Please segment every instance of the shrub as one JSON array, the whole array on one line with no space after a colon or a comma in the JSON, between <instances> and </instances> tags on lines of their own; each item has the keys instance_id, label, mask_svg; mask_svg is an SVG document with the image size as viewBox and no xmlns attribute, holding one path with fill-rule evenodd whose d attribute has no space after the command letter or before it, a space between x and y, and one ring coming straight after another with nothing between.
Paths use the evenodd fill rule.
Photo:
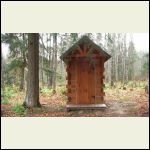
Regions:
<instances>
[{"instance_id":1,"label":"shrub","mask_svg":"<svg viewBox=\"0 0 150 150\"><path fill-rule=\"evenodd\" d=\"M57 89L57 92L61 95L65 95L67 92L67 88L64 86L60 87Z\"/></svg>"},{"instance_id":2,"label":"shrub","mask_svg":"<svg viewBox=\"0 0 150 150\"><path fill-rule=\"evenodd\" d=\"M16 95L12 87L8 86L10 87L6 87L4 93L4 98L6 98L10 99L10 98L15 96Z\"/></svg>"},{"instance_id":3,"label":"shrub","mask_svg":"<svg viewBox=\"0 0 150 150\"><path fill-rule=\"evenodd\" d=\"M9 100L6 98L2 100L2 104L9 104Z\"/></svg>"},{"instance_id":4,"label":"shrub","mask_svg":"<svg viewBox=\"0 0 150 150\"><path fill-rule=\"evenodd\" d=\"M40 92L43 96L51 95L53 91L53 90L45 87L41 89Z\"/></svg>"},{"instance_id":5,"label":"shrub","mask_svg":"<svg viewBox=\"0 0 150 150\"><path fill-rule=\"evenodd\" d=\"M11 86L7 86L6 88L5 86L5 89L1 96L2 98L2 104L9 104L9 100L16 95L16 94Z\"/></svg>"},{"instance_id":6,"label":"shrub","mask_svg":"<svg viewBox=\"0 0 150 150\"><path fill-rule=\"evenodd\" d=\"M111 86L107 83L104 84L106 85L102 87L105 89L109 89L110 87Z\"/></svg>"},{"instance_id":7,"label":"shrub","mask_svg":"<svg viewBox=\"0 0 150 150\"><path fill-rule=\"evenodd\" d=\"M16 104L13 108L13 111L21 115L25 114L26 113L26 109L20 104Z\"/></svg>"}]
</instances>

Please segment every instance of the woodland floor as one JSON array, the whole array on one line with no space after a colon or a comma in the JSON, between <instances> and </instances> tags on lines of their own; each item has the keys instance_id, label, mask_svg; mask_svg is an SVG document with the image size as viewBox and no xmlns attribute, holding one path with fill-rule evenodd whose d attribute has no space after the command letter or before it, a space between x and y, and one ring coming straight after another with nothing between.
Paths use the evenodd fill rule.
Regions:
<instances>
[{"instance_id":1,"label":"woodland floor","mask_svg":"<svg viewBox=\"0 0 150 150\"><path fill-rule=\"evenodd\" d=\"M105 102L107 106L108 107L104 110L79 110L66 112L66 101L64 96L60 94L57 94L48 96L44 96L40 95L40 102L42 106L41 108L28 109L23 113L16 113L13 109L14 105L17 104L22 104L23 102L24 94L23 92L18 94L10 100L10 103L6 104L1 104L1 116L4 117L16 117L20 116L25 117L139 117L143 116L144 117L148 117L149 115L149 105L148 94L146 94L144 89L140 88L135 88L131 89L125 89L127 90L119 89L106 89L105 92Z\"/></svg>"}]
</instances>

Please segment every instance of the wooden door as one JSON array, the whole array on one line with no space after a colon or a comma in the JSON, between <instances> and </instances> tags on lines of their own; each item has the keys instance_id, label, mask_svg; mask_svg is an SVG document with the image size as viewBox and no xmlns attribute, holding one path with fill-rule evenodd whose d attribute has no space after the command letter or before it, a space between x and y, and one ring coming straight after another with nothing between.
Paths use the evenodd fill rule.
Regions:
<instances>
[{"instance_id":1,"label":"wooden door","mask_svg":"<svg viewBox=\"0 0 150 150\"><path fill-rule=\"evenodd\" d=\"M95 104L95 69L94 65L90 64L89 63L88 72L88 83L89 87L88 90L88 96L90 103L91 104Z\"/></svg>"},{"instance_id":2,"label":"wooden door","mask_svg":"<svg viewBox=\"0 0 150 150\"><path fill-rule=\"evenodd\" d=\"M77 62L78 66L77 73L77 81L78 85L77 90L77 103L80 104L90 104L94 103L94 95L95 97L94 90L95 92L94 84L95 80L94 82L94 72L93 68L89 65L89 61L88 61L85 59L79 59L81 60Z\"/></svg>"}]
</instances>

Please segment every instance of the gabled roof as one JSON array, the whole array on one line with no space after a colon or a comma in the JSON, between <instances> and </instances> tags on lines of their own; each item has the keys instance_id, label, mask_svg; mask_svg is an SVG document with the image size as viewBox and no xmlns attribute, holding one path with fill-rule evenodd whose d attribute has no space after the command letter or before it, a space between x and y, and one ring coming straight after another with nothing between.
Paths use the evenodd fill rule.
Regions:
<instances>
[{"instance_id":1,"label":"gabled roof","mask_svg":"<svg viewBox=\"0 0 150 150\"><path fill-rule=\"evenodd\" d=\"M104 51L104 47L102 50L101 46L99 46L92 41L93 40L90 40L88 36L84 36L72 46L65 52L60 56L60 59L65 60L66 57L72 53L72 52L77 50L81 44L90 44L94 51L95 50L96 50L100 52L102 56L103 56L107 59L104 60L106 61L110 58L112 57L107 53Z\"/></svg>"}]
</instances>

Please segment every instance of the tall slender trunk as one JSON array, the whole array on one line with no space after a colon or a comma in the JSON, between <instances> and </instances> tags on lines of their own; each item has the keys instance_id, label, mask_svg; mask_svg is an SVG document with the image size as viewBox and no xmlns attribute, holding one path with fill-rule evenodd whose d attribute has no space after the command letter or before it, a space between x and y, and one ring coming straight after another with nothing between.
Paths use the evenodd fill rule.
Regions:
<instances>
[{"instance_id":1,"label":"tall slender trunk","mask_svg":"<svg viewBox=\"0 0 150 150\"><path fill-rule=\"evenodd\" d=\"M44 86L43 75L43 71L44 65L43 61L44 53L44 48L42 48L42 52L41 61L41 76L42 88Z\"/></svg>"},{"instance_id":2,"label":"tall slender trunk","mask_svg":"<svg viewBox=\"0 0 150 150\"><path fill-rule=\"evenodd\" d=\"M54 48L53 46L52 53L52 58L50 66L51 71L50 82L50 87L54 86L53 85L53 81L54 73Z\"/></svg>"},{"instance_id":3,"label":"tall slender trunk","mask_svg":"<svg viewBox=\"0 0 150 150\"><path fill-rule=\"evenodd\" d=\"M1 83L2 93L3 95L5 90L4 77L4 60L2 52L2 44L1 47Z\"/></svg>"},{"instance_id":4,"label":"tall slender trunk","mask_svg":"<svg viewBox=\"0 0 150 150\"><path fill-rule=\"evenodd\" d=\"M128 68L127 63L127 53L126 40L126 33L124 36L124 42L123 40L124 48L124 57L123 55L124 59L123 65L124 65L123 72L124 76L123 74L124 80L123 85L126 84L127 84L128 77L127 66Z\"/></svg>"},{"instance_id":5,"label":"tall slender trunk","mask_svg":"<svg viewBox=\"0 0 150 150\"><path fill-rule=\"evenodd\" d=\"M24 106L29 107L38 107L40 106L39 97L39 34L37 33L29 33L28 36L28 42L29 40L28 45L28 79L26 95L25 99Z\"/></svg>"},{"instance_id":6,"label":"tall slender trunk","mask_svg":"<svg viewBox=\"0 0 150 150\"><path fill-rule=\"evenodd\" d=\"M53 91L55 94L56 90L56 81L57 67L57 33L54 33L53 37L54 39L54 71L53 82L54 80L53 85Z\"/></svg>"},{"instance_id":7,"label":"tall slender trunk","mask_svg":"<svg viewBox=\"0 0 150 150\"><path fill-rule=\"evenodd\" d=\"M48 33L46 33L46 39L47 43L46 48L46 57L45 57L48 62L49 60L48 61L49 57L49 44ZM46 74L47 81L46 82L47 87L48 87L49 81L49 72L47 70ZM49 66L47 62L46 67L48 69Z\"/></svg>"},{"instance_id":8,"label":"tall slender trunk","mask_svg":"<svg viewBox=\"0 0 150 150\"><path fill-rule=\"evenodd\" d=\"M64 61L60 60L60 65L62 66L60 66L61 78L63 75L63 62Z\"/></svg>"},{"instance_id":9,"label":"tall slender trunk","mask_svg":"<svg viewBox=\"0 0 150 150\"><path fill-rule=\"evenodd\" d=\"M44 47L43 49L44 45L42 45L41 48L42 52L41 53L41 84L43 88L44 84L44 79L42 78L44 78L43 74L44 62L43 64L44 60L43 62L44 52ZM43 34L41 34L41 37L43 41Z\"/></svg>"},{"instance_id":10,"label":"tall slender trunk","mask_svg":"<svg viewBox=\"0 0 150 150\"><path fill-rule=\"evenodd\" d=\"M125 58L123 58L123 67L122 65L123 69L122 79L122 83L124 86L125 80L125 70L126 70L125 66L126 68L125 63Z\"/></svg>"},{"instance_id":11,"label":"tall slender trunk","mask_svg":"<svg viewBox=\"0 0 150 150\"><path fill-rule=\"evenodd\" d=\"M21 70L21 74L20 78L21 76L20 81L20 87L19 89L21 92L24 88L24 74L26 63L25 53L25 49L22 49L22 58L23 64ZM25 41L25 36L23 32L22 36L23 42ZM24 43L24 44L25 44L26 43ZM24 46L25 48L25 45Z\"/></svg>"},{"instance_id":12,"label":"tall slender trunk","mask_svg":"<svg viewBox=\"0 0 150 150\"><path fill-rule=\"evenodd\" d=\"M126 58L126 70L125 74L126 84L128 81L128 66L127 62L128 62Z\"/></svg>"},{"instance_id":13,"label":"tall slender trunk","mask_svg":"<svg viewBox=\"0 0 150 150\"><path fill-rule=\"evenodd\" d=\"M111 60L111 86L114 86L114 67L113 66L114 66L114 61L112 56L112 60ZM113 55L112 55L113 56Z\"/></svg>"},{"instance_id":14,"label":"tall slender trunk","mask_svg":"<svg viewBox=\"0 0 150 150\"><path fill-rule=\"evenodd\" d=\"M49 52L49 67L50 71L49 72L49 77L48 86L50 89L51 85L51 75L52 77L51 68L51 33L49 36L50 42L49 47L50 45Z\"/></svg>"},{"instance_id":15,"label":"tall slender trunk","mask_svg":"<svg viewBox=\"0 0 150 150\"><path fill-rule=\"evenodd\" d=\"M49 70L48 77L49 75L48 82L48 88L52 87L51 86L51 72ZM49 52L49 61L48 59L49 63L49 68L51 71L51 52Z\"/></svg>"},{"instance_id":16,"label":"tall slender trunk","mask_svg":"<svg viewBox=\"0 0 150 150\"><path fill-rule=\"evenodd\" d=\"M117 82L118 80L118 54L116 54L115 65L115 78Z\"/></svg>"},{"instance_id":17,"label":"tall slender trunk","mask_svg":"<svg viewBox=\"0 0 150 150\"><path fill-rule=\"evenodd\" d=\"M25 67L24 65L21 69L21 77L20 86L19 90L22 91L24 88L24 73Z\"/></svg>"},{"instance_id":18,"label":"tall slender trunk","mask_svg":"<svg viewBox=\"0 0 150 150\"><path fill-rule=\"evenodd\" d=\"M115 76L115 71L114 73L115 69L114 71L115 67L115 61L114 63L115 59L115 53L114 48L115 50L115 46L114 43L115 45L114 41L115 42L113 33L112 35L110 34L109 38L111 38L111 42L110 46L111 50L111 57L112 55L111 62L111 86L114 86Z\"/></svg>"}]
</instances>

